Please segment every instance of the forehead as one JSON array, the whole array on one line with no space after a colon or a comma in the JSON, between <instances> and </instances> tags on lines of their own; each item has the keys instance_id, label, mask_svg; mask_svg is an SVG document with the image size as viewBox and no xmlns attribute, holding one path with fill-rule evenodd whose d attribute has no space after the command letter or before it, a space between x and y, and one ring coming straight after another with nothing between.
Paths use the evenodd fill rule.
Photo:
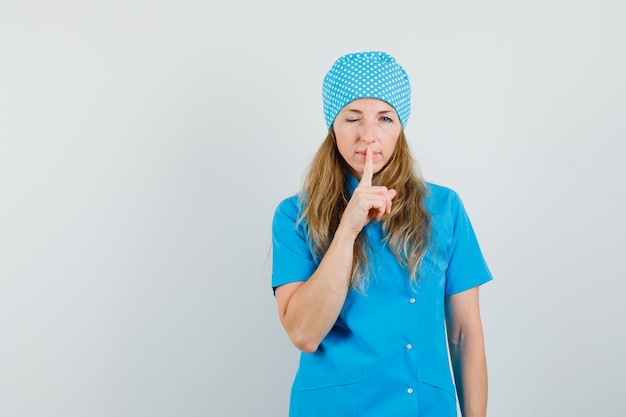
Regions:
<instances>
[{"instance_id":1,"label":"forehead","mask_svg":"<svg viewBox=\"0 0 626 417\"><path fill-rule=\"evenodd\" d=\"M366 112L364 111L383 112L390 111L395 112L395 109L388 103L382 100L374 98L361 98L353 101L347 104L341 111L355 111Z\"/></svg>"}]
</instances>

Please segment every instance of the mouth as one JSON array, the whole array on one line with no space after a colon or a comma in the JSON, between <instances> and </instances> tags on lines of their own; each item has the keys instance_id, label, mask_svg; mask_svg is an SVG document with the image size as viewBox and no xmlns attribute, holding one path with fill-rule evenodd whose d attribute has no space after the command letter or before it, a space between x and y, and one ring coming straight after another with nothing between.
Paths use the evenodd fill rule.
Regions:
<instances>
[{"instance_id":1,"label":"mouth","mask_svg":"<svg viewBox=\"0 0 626 417\"><path fill-rule=\"evenodd\" d=\"M365 149L364 151L360 151L356 152L359 158L365 160L366 158L367 151ZM372 155L374 160L379 157L380 157L381 153L379 152L373 151Z\"/></svg>"}]
</instances>

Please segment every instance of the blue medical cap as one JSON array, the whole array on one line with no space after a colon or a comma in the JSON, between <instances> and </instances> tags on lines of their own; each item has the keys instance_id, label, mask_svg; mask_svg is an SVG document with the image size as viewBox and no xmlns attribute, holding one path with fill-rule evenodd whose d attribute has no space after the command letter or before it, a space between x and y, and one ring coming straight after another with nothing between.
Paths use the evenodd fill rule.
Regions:
<instances>
[{"instance_id":1,"label":"blue medical cap","mask_svg":"<svg viewBox=\"0 0 626 417\"><path fill-rule=\"evenodd\" d=\"M404 70L393 57L384 52L374 51L347 54L337 59L323 80L322 92L325 118L328 130L331 127L337 115L343 107L352 101L361 98L375 98L385 101L395 109L404 129L410 113L410 102L411 90L408 76Z\"/></svg>"}]
</instances>

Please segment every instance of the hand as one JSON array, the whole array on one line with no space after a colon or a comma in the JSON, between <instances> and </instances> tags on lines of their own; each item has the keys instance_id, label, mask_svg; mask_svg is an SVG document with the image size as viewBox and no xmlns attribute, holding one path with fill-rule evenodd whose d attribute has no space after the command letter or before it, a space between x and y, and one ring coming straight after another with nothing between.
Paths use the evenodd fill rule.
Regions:
<instances>
[{"instance_id":1,"label":"hand","mask_svg":"<svg viewBox=\"0 0 626 417\"><path fill-rule=\"evenodd\" d=\"M372 186L372 180L374 173L373 152L369 147L366 152L365 163L361 179L350 200L345 210L339 227L346 227L356 237L367 223L374 219L378 221L386 214L391 213L392 199L397 195L396 190L392 189L388 189L384 186Z\"/></svg>"}]
</instances>

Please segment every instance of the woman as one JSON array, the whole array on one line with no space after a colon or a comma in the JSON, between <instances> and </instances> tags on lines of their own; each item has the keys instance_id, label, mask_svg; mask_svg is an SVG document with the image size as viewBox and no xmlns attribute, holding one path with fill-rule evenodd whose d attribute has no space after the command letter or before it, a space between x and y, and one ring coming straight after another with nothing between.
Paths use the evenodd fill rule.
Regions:
<instances>
[{"instance_id":1,"label":"woman","mask_svg":"<svg viewBox=\"0 0 626 417\"><path fill-rule=\"evenodd\" d=\"M312 161L301 194L282 201L276 210L273 223L273 264L272 279L280 320L294 345L302 351L299 368L292 388L290 416L385 416L457 416L455 386L463 416L486 416L487 372L477 286L492 279L458 194L449 189L420 180L403 131L410 113L410 87L407 74L394 58L383 52L363 52L341 56L323 80L324 113L329 133ZM455 384L450 375L449 351Z\"/></svg>"}]
</instances>

